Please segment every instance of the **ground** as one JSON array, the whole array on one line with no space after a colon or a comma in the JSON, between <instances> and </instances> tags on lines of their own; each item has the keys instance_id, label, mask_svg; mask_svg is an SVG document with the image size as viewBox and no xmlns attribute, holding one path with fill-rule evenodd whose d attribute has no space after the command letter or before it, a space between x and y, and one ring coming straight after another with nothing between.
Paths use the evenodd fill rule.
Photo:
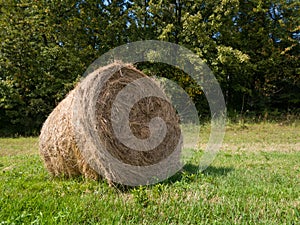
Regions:
<instances>
[{"instance_id":1,"label":"ground","mask_svg":"<svg viewBox=\"0 0 300 225\"><path fill-rule=\"evenodd\" d=\"M287 123L266 122L256 123L228 123L222 148L209 168L201 173L197 173L197 158L185 166L184 171L159 184L135 188L111 187L104 181L98 182L84 179L80 177L72 179L52 178L45 169L38 152L38 138L0 138L0 224L300 224L300 120ZM201 129L201 137L200 150L205 148L205 143L209 134L209 125L204 125Z\"/></svg>"}]
</instances>

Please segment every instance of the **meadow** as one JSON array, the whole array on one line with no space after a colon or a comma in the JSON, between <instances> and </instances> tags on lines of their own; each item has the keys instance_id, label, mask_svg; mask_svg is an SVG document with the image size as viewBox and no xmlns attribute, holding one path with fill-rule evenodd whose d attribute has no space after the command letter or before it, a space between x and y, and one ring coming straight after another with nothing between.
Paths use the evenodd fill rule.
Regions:
<instances>
[{"instance_id":1,"label":"meadow","mask_svg":"<svg viewBox=\"0 0 300 225\"><path fill-rule=\"evenodd\" d=\"M51 177L45 169L38 152L38 137L22 138L0 138L0 224L150 224L300 224L300 121L296 120L292 122L228 123L222 148L209 168L202 172L197 173L197 164L187 164L181 172L159 184L130 188L120 186L111 188L105 181L98 181L86 180L81 177L70 179ZM201 132L201 148L204 148L209 132L209 125L203 125Z\"/></svg>"}]
</instances>

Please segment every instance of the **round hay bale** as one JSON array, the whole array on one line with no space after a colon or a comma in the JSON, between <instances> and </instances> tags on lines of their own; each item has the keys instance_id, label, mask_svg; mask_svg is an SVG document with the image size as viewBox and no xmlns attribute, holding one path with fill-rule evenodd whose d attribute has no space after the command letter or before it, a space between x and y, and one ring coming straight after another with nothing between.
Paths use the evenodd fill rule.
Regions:
<instances>
[{"instance_id":1,"label":"round hay bale","mask_svg":"<svg viewBox=\"0 0 300 225\"><path fill-rule=\"evenodd\" d=\"M114 182L132 186L152 183L160 181L177 172L182 166L180 158L182 143L182 136L179 124L179 118L175 110L160 87L150 78L130 65L116 62L105 67L99 68L90 74L73 90L67 96L52 112L43 125L40 136L40 152L46 167L52 175L70 177L80 175L94 179L105 178L110 182Z\"/></svg>"}]
</instances>

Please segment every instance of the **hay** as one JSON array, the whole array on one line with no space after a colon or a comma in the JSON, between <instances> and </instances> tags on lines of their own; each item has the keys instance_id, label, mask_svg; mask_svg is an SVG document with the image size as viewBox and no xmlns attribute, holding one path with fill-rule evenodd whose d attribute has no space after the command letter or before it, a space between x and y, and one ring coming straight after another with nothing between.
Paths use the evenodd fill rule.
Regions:
<instances>
[{"instance_id":1,"label":"hay","mask_svg":"<svg viewBox=\"0 0 300 225\"><path fill-rule=\"evenodd\" d=\"M130 65L116 62L91 73L55 108L44 123L40 136L40 153L48 170L52 175L70 177L80 175L94 179L104 178L111 182L115 182L130 185L139 185L155 181L153 179L163 179L181 167L180 158L182 139L178 118L176 111L166 98L163 92L155 82ZM127 88L129 84L141 93L121 91ZM129 116L128 124L133 135L128 135L124 121L128 120L127 116ZM163 137L159 144L148 150L149 146L159 139L162 135ZM165 136L161 134L155 135L155 131L163 130L162 126L166 129ZM146 81L148 88L140 87L140 80ZM127 113L125 109L131 100L133 105ZM145 97L132 101L131 99L138 98L146 92ZM157 120L154 124L153 118L161 118L164 122ZM129 144L123 143L125 139Z\"/></svg>"}]
</instances>

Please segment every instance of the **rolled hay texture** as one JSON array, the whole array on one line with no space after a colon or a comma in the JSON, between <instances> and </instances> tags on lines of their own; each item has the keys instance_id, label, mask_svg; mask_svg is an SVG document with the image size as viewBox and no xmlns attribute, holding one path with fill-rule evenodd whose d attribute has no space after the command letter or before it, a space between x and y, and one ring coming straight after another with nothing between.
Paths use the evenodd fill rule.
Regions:
<instances>
[{"instance_id":1,"label":"rolled hay texture","mask_svg":"<svg viewBox=\"0 0 300 225\"><path fill-rule=\"evenodd\" d=\"M174 108L168 100L162 89L158 86L156 82L131 65L116 62L107 66L97 69L82 80L52 112L43 125L39 139L40 153L47 169L52 175L57 176L71 177L81 175L87 178L97 179L104 178L111 182L119 183L132 186L148 184L160 181L172 175L182 167L180 160L182 137L179 122L179 118Z\"/></svg>"}]
</instances>

